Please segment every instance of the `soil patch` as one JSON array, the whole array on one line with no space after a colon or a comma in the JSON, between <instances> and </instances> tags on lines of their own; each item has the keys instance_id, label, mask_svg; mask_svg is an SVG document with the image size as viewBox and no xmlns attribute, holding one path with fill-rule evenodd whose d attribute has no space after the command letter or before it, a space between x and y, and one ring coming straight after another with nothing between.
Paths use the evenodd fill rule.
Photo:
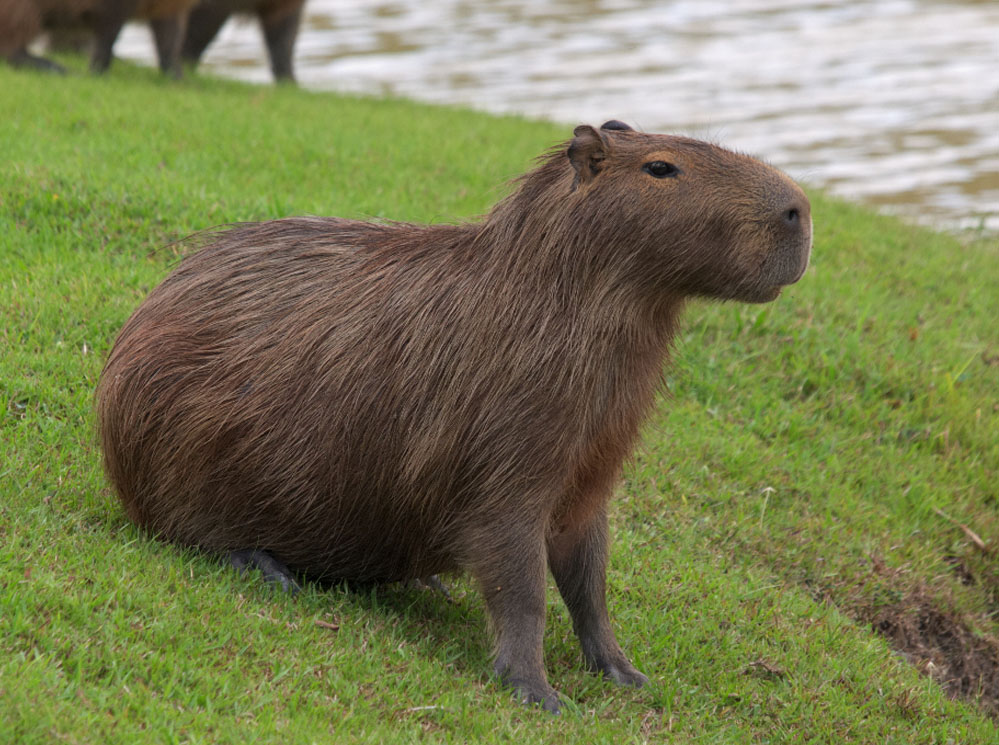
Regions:
<instances>
[{"instance_id":1,"label":"soil patch","mask_svg":"<svg viewBox=\"0 0 999 745\"><path fill-rule=\"evenodd\" d=\"M968 698L975 701L993 717L999 719L999 640L976 633L957 615L940 609L924 593L918 592L893 605L878 608L867 619L874 630L888 639L907 659L942 685L951 696Z\"/></svg>"}]
</instances>

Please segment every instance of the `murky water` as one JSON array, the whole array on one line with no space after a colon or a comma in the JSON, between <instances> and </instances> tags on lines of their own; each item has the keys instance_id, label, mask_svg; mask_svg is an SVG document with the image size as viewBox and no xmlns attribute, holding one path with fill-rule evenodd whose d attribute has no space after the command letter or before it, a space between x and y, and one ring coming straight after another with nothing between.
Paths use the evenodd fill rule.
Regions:
<instances>
[{"instance_id":1,"label":"murky water","mask_svg":"<svg viewBox=\"0 0 999 745\"><path fill-rule=\"evenodd\" d=\"M998 1L852 0L307 0L307 16L295 53L299 80L306 87L396 95L575 123L619 118L648 131L683 132L765 157L799 179L841 195L944 226L999 228L999 5ZM203 65L214 73L262 82L270 80L262 38L253 19L230 21L208 52ZM120 56L153 61L148 30L130 26L115 49Z\"/></svg>"}]
</instances>

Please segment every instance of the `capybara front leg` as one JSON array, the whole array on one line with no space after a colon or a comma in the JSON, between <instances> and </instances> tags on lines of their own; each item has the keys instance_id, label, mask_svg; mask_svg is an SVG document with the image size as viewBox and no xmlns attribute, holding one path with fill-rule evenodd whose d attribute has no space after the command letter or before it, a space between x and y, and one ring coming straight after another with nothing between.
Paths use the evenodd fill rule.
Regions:
<instances>
[{"instance_id":1,"label":"capybara front leg","mask_svg":"<svg viewBox=\"0 0 999 745\"><path fill-rule=\"evenodd\" d=\"M295 41L298 31L302 9L302 4L300 3L289 11L285 10L269 14L261 12L260 21L268 51L273 75L276 81L283 82L294 82L293 63L293 54Z\"/></svg>"},{"instance_id":2,"label":"capybara front leg","mask_svg":"<svg viewBox=\"0 0 999 745\"><path fill-rule=\"evenodd\" d=\"M504 536L501 543L492 535L477 547L478 560L473 571L482 588L497 637L494 670L501 681L513 688L524 703L539 704L548 712L559 713L559 696L548 683L543 664L543 637L545 622L545 541L539 536Z\"/></svg>"},{"instance_id":3,"label":"capybara front leg","mask_svg":"<svg viewBox=\"0 0 999 745\"><path fill-rule=\"evenodd\" d=\"M588 523L551 537L548 542L548 562L560 592L569 610L575 631L580 641L585 661L589 669L601 673L618 683L640 687L649 679L632 665L620 648L610 624L606 603L606 571L608 548L608 531L606 510L602 507Z\"/></svg>"},{"instance_id":4,"label":"capybara front leg","mask_svg":"<svg viewBox=\"0 0 999 745\"><path fill-rule=\"evenodd\" d=\"M182 46L182 59L195 67L208 46L228 19L230 14L227 8L221 5L206 4L202 3L195 6L188 17L184 39Z\"/></svg>"},{"instance_id":5,"label":"capybara front leg","mask_svg":"<svg viewBox=\"0 0 999 745\"><path fill-rule=\"evenodd\" d=\"M175 16L150 20L150 25L153 35L161 71L175 79L182 78L181 51L187 19L183 13Z\"/></svg>"},{"instance_id":6,"label":"capybara front leg","mask_svg":"<svg viewBox=\"0 0 999 745\"><path fill-rule=\"evenodd\" d=\"M266 582L280 586L285 591L295 594L301 589L288 567L264 551L255 549L233 551L229 552L229 562L241 575L254 568L260 570Z\"/></svg>"},{"instance_id":7,"label":"capybara front leg","mask_svg":"<svg viewBox=\"0 0 999 745\"><path fill-rule=\"evenodd\" d=\"M125 22L134 15L137 9L139 0L107 0L100 8L93 21L94 42L90 65L91 72L101 74L105 72L111 64L113 56L113 46Z\"/></svg>"}]
</instances>

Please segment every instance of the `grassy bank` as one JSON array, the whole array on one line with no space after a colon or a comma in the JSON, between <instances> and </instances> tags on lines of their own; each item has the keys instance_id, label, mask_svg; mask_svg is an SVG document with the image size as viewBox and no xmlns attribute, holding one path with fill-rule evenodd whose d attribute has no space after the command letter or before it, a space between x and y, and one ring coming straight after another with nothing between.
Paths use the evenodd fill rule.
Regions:
<instances>
[{"instance_id":1,"label":"grassy bank","mask_svg":"<svg viewBox=\"0 0 999 745\"><path fill-rule=\"evenodd\" d=\"M149 540L129 525L103 480L92 430L91 394L115 331L177 259L176 240L212 225L303 213L445 222L481 214L542 149L568 136L570 128L394 102L352 99L197 79L168 84L152 72L116 66L109 78L54 78L0 71L0 742L236 742L295 743L406 742L993 743L998 735L989 713L999 691L999 566L999 326L995 317L999 256L993 241L957 241L813 195L816 238L813 266L800 283L772 306L694 305L690 309L663 400L614 502L610 602L621 642L653 681L646 690L620 690L585 673L566 613L552 586L545 653L552 683L573 702L558 720L520 706L488 677L490 644L482 602L466 578L454 578L456 602L398 586L364 594L314 589L289 600L200 556Z\"/></svg>"}]
</instances>

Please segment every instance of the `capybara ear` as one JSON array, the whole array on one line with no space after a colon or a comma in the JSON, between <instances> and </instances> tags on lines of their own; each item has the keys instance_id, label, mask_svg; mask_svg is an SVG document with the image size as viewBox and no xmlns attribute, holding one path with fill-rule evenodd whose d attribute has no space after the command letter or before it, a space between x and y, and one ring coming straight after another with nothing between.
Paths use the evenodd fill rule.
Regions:
<instances>
[{"instance_id":1,"label":"capybara ear","mask_svg":"<svg viewBox=\"0 0 999 745\"><path fill-rule=\"evenodd\" d=\"M608 131L634 131L633 128L625 123L618 120L610 120L601 125L601 130Z\"/></svg>"},{"instance_id":2,"label":"capybara ear","mask_svg":"<svg viewBox=\"0 0 999 745\"><path fill-rule=\"evenodd\" d=\"M575 178L573 184L574 190L578 185L588 183L598 174L607 155L608 142L591 125L580 125L574 129L574 136L567 151L567 155L575 171Z\"/></svg>"}]
</instances>

